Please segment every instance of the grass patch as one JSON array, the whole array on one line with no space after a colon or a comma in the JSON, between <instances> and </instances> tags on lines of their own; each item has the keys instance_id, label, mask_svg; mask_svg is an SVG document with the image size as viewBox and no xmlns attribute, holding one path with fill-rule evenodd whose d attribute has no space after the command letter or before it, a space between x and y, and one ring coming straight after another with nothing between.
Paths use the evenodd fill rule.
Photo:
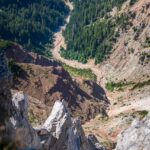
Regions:
<instances>
[{"instance_id":1,"label":"grass patch","mask_svg":"<svg viewBox=\"0 0 150 150\"><path fill-rule=\"evenodd\" d=\"M102 145L108 149L114 149L116 147L116 143L112 141L105 141L101 142Z\"/></svg>"},{"instance_id":2,"label":"grass patch","mask_svg":"<svg viewBox=\"0 0 150 150\"><path fill-rule=\"evenodd\" d=\"M142 87L150 85L150 78L149 80L141 82L135 84L131 90L137 89L138 88L142 88Z\"/></svg>"},{"instance_id":3,"label":"grass patch","mask_svg":"<svg viewBox=\"0 0 150 150\"><path fill-rule=\"evenodd\" d=\"M37 115L36 117L32 111L31 109L28 114L28 118L30 123L33 125L37 124L39 121L37 117Z\"/></svg>"},{"instance_id":4,"label":"grass patch","mask_svg":"<svg viewBox=\"0 0 150 150\"><path fill-rule=\"evenodd\" d=\"M146 117L147 116L149 112L145 110L140 110L142 111L137 111L133 113L132 112L132 116L134 116L136 118L142 119Z\"/></svg>"},{"instance_id":5,"label":"grass patch","mask_svg":"<svg viewBox=\"0 0 150 150\"><path fill-rule=\"evenodd\" d=\"M124 82L124 81L116 83L114 82L107 82L105 86L107 90L113 92L114 90L119 91L123 91L124 89L125 88L129 86L131 86L133 87L129 90L133 90L138 88L142 88L142 87L150 85L150 78L149 80L137 83L131 82Z\"/></svg>"},{"instance_id":6,"label":"grass patch","mask_svg":"<svg viewBox=\"0 0 150 150\"><path fill-rule=\"evenodd\" d=\"M147 48L150 47L150 37L146 37L146 38L145 42L143 46L145 47L143 48Z\"/></svg>"},{"instance_id":7,"label":"grass patch","mask_svg":"<svg viewBox=\"0 0 150 150\"><path fill-rule=\"evenodd\" d=\"M13 42L1 39L0 40L0 50L5 49L12 45L13 43Z\"/></svg>"},{"instance_id":8,"label":"grass patch","mask_svg":"<svg viewBox=\"0 0 150 150\"><path fill-rule=\"evenodd\" d=\"M127 86L133 85L135 83L129 82L117 82L119 83L112 82L108 82L108 84L107 82L105 86L107 90L111 91L111 92L115 90L122 91L123 91L123 89Z\"/></svg>"},{"instance_id":9,"label":"grass patch","mask_svg":"<svg viewBox=\"0 0 150 150\"><path fill-rule=\"evenodd\" d=\"M69 66L65 64L63 64L64 69L69 72L70 75L75 77L79 77L89 80L95 81L96 82L97 81L97 77L96 76L92 71L91 69L79 69L72 67Z\"/></svg>"}]
</instances>

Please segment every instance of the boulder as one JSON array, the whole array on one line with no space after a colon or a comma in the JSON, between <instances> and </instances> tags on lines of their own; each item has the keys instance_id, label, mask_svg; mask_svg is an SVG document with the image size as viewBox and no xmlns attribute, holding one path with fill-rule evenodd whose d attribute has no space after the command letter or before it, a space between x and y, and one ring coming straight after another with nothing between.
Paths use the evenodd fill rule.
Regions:
<instances>
[{"instance_id":1,"label":"boulder","mask_svg":"<svg viewBox=\"0 0 150 150\"><path fill-rule=\"evenodd\" d=\"M53 139L50 135L50 139L47 135L48 139L41 143L45 143L47 146L47 148L45 149L56 150L93 150L87 139L81 126L80 120L78 119L72 119L69 112L67 108L64 100L59 100L61 101L56 101L52 110L51 114L45 122L42 128L48 131L45 135L45 138L47 134L51 134L53 137Z\"/></svg>"},{"instance_id":2,"label":"boulder","mask_svg":"<svg viewBox=\"0 0 150 150\"><path fill-rule=\"evenodd\" d=\"M117 143L116 150L149 150L150 148L150 114L148 114L148 115L145 119L141 120L134 120L131 126L132 127L130 127L121 133L118 137Z\"/></svg>"}]
</instances>

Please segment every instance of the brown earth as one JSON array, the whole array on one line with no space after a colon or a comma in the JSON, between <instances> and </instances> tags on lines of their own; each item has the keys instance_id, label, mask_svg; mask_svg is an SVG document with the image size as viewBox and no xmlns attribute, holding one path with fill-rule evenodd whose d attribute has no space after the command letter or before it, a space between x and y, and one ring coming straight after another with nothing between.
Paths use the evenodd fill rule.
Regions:
<instances>
[{"instance_id":1,"label":"brown earth","mask_svg":"<svg viewBox=\"0 0 150 150\"><path fill-rule=\"evenodd\" d=\"M15 90L23 91L29 95L30 103L31 120L38 122L37 120L41 121L47 118L55 101L61 99L65 99L67 102L73 116L80 116L84 122L85 121L95 117L97 114L101 114L102 116L106 116L106 109L109 102L106 96L105 92L98 84L91 81L80 79L72 79L72 78L67 71L65 71L61 65L55 61L49 60L48 59L36 54L28 52L22 49L22 47L14 45L6 50L8 59L10 60L10 66L14 76L12 89Z\"/></svg>"}]
</instances>

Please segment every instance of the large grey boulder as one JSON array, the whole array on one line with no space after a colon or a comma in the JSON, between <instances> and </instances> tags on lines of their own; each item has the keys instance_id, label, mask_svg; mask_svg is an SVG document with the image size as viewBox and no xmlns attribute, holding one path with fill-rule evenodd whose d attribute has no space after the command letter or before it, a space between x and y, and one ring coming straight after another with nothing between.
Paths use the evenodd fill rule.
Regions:
<instances>
[{"instance_id":1,"label":"large grey boulder","mask_svg":"<svg viewBox=\"0 0 150 150\"><path fill-rule=\"evenodd\" d=\"M138 120L134 120L130 128L127 129L121 133L118 137L117 143L116 150L150 150L150 113L146 118L140 121Z\"/></svg>"}]
</instances>

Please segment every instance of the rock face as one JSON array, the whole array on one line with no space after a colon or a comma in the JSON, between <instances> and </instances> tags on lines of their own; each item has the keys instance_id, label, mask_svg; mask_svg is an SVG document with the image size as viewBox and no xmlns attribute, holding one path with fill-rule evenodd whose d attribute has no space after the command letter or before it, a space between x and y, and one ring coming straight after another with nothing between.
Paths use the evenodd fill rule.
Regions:
<instances>
[{"instance_id":1,"label":"rock face","mask_svg":"<svg viewBox=\"0 0 150 150\"><path fill-rule=\"evenodd\" d=\"M136 120L132 123L131 127L122 132L118 137L117 146L116 145L116 150L149 150L150 148L150 113L144 120L140 121Z\"/></svg>"},{"instance_id":2,"label":"rock face","mask_svg":"<svg viewBox=\"0 0 150 150\"><path fill-rule=\"evenodd\" d=\"M15 142L19 142L20 145L18 145L22 148L28 147L29 148L33 148L40 149L41 145L40 146L40 141L35 130L32 127L28 121L28 101L27 94L26 96L23 92L19 92L15 94L14 94L12 99L14 110L12 113L12 117L10 119L10 123L11 127L15 132L13 133L14 139Z\"/></svg>"},{"instance_id":3,"label":"rock face","mask_svg":"<svg viewBox=\"0 0 150 150\"><path fill-rule=\"evenodd\" d=\"M20 144L24 144L23 147L30 147L34 146L39 148L39 142L35 132L28 122L27 113L27 100L26 96L22 93L18 93L13 96L13 99L12 97L10 89L11 87L11 75L9 71L7 63L5 54L5 50L1 50L0 53L0 100L0 145L5 141L12 142L16 142L16 140L19 140ZM19 146L20 147L22 145L19 145Z\"/></svg>"},{"instance_id":4,"label":"rock face","mask_svg":"<svg viewBox=\"0 0 150 150\"><path fill-rule=\"evenodd\" d=\"M27 95L26 95L22 92L18 92L13 95L12 102L13 111L10 113L12 114L7 123L7 132L8 132L11 139L14 143L17 143L17 148L21 149L28 148L33 148L37 150L39 149L54 150L104 150L103 148L99 149L95 145L90 143L90 140L87 139L81 126L79 119L72 119L69 112L67 108L64 100L56 101L50 115L43 125L37 129L33 129L29 122L28 121L28 100Z\"/></svg>"},{"instance_id":5,"label":"rock face","mask_svg":"<svg viewBox=\"0 0 150 150\"><path fill-rule=\"evenodd\" d=\"M72 119L65 105L65 103L62 99L62 101L56 101L52 110L51 114L45 122L42 128L46 130L53 136L53 141L51 136L50 139L52 139L47 141L51 141L54 143L49 142L50 145L46 145L51 148L50 149L51 150L60 150L58 149L65 150L92 150L92 148L89 143L84 133L79 120L77 119ZM48 142L46 141L45 141L46 143ZM51 147L50 146L51 144Z\"/></svg>"}]
</instances>

